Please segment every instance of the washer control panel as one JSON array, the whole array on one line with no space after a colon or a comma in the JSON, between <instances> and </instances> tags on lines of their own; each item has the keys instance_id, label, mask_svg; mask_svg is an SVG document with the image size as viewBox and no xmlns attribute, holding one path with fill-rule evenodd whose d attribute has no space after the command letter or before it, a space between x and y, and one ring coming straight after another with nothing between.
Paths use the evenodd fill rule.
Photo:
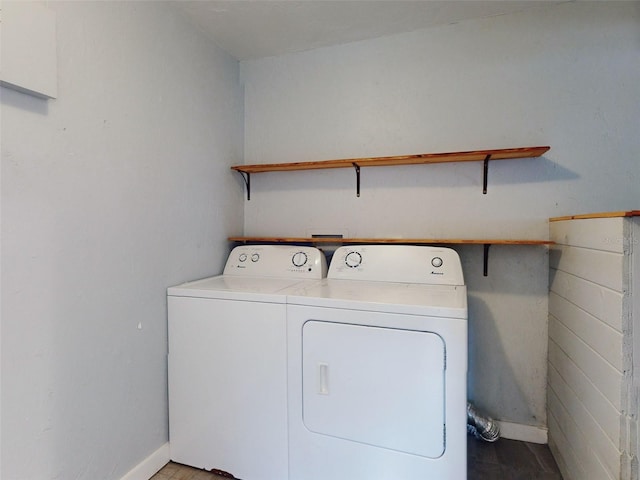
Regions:
<instances>
[{"instance_id":1,"label":"washer control panel","mask_svg":"<svg viewBox=\"0 0 640 480\"><path fill-rule=\"evenodd\" d=\"M327 265L324 253L315 247L297 246L267 245L242 245L234 248L228 257L224 271L224 275L254 276L319 279L327 276Z\"/></svg>"},{"instance_id":2,"label":"washer control panel","mask_svg":"<svg viewBox=\"0 0 640 480\"><path fill-rule=\"evenodd\" d=\"M460 259L457 253L453 249L427 246L387 245L357 245L340 247L334 253L328 273L328 278L357 280L448 285L464 285L464 279Z\"/></svg>"}]
</instances>

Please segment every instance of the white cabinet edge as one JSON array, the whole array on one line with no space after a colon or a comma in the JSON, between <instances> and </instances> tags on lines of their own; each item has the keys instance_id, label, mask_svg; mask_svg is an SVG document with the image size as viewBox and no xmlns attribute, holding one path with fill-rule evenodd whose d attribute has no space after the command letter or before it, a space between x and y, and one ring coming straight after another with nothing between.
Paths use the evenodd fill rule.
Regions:
<instances>
[{"instance_id":1,"label":"white cabinet edge","mask_svg":"<svg viewBox=\"0 0 640 480\"><path fill-rule=\"evenodd\" d=\"M57 96L56 13L41 2L28 2L8 1L4 0L0 4L0 85L28 94L43 98L55 99Z\"/></svg>"}]
</instances>

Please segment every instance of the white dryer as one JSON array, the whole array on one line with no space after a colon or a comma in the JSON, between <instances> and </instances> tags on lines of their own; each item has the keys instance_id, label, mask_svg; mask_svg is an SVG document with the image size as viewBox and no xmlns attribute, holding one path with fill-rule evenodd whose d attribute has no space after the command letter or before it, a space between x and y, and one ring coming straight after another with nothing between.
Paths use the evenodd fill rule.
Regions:
<instances>
[{"instance_id":1,"label":"white dryer","mask_svg":"<svg viewBox=\"0 0 640 480\"><path fill-rule=\"evenodd\" d=\"M324 254L315 248L294 246L239 246L231 252L222 275L168 288L169 397L170 459L176 462L200 468L221 470L246 480L282 480L288 478L287 445L287 391L286 296L278 292L290 287L324 278L327 268Z\"/></svg>"},{"instance_id":2,"label":"white dryer","mask_svg":"<svg viewBox=\"0 0 640 480\"><path fill-rule=\"evenodd\" d=\"M459 258L455 251L445 248L409 246L368 245L341 247L334 254L327 279L311 285L289 289L287 303L289 386L289 480L465 480L466 474L467 294Z\"/></svg>"}]
</instances>

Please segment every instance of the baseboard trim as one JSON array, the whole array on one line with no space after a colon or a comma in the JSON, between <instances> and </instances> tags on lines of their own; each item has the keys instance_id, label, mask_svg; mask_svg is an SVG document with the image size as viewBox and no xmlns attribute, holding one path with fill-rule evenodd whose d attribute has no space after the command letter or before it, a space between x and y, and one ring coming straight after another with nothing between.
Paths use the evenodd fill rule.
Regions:
<instances>
[{"instance_id":1,"label":"baseboard trim","mask_svg":"<svg viewBox=\"0 0 640 480\"><path fill-rule=\"evenodd\" d=\"M524 441L532 443L544 444L548 444L548 430L545 428L508 422L499 421L500 431L500 436L504 438L515 440Z\"/></svg>"},{"instance_id":2,"label":"baseboard trim","mask_svg":"<svg viewBox=\"0 0 640 480\"><path fill-rule=\"evenodd\" d=\"M170 458L169 447L169 443L167 442L127 473L123 476L121 480L148 480L163 467L169 462Z\"/></svg>"}]
</instances>

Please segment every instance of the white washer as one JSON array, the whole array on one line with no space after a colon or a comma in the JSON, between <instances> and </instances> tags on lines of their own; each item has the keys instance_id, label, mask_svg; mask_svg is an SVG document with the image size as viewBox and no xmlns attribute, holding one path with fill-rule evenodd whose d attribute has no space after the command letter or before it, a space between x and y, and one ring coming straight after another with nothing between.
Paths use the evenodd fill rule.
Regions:
<instances>
[{"instance_id":1,"label":"white washer","mask_svg":"<svg viewBox=\"0 0 640 480\"><path fill-rule=\"evenodd\" d=\"M410 246L368 245L338 248L334 254L327 279L312 285L289 289L287 299L289 383L289 480L466 480L467 294L459 258L455 251L445 248Z\"/></svg>"},{"instance_id":2,"label":"white washer","mask_svg":"<svg viewBox=\"0 0 640 480\"><path fill-rule=\"evenodd\" d=\"M295 246L239 246L231 252L222 275L168 288L169 355L168 359L169 397L170 459L176 462L208 470L217 469L246 480L279 480L287 478L287 429L286 296L278 292L294 285L317 281L325 276L327 268L324 254L315 248Z\"/></svg>"}]
</instances>

